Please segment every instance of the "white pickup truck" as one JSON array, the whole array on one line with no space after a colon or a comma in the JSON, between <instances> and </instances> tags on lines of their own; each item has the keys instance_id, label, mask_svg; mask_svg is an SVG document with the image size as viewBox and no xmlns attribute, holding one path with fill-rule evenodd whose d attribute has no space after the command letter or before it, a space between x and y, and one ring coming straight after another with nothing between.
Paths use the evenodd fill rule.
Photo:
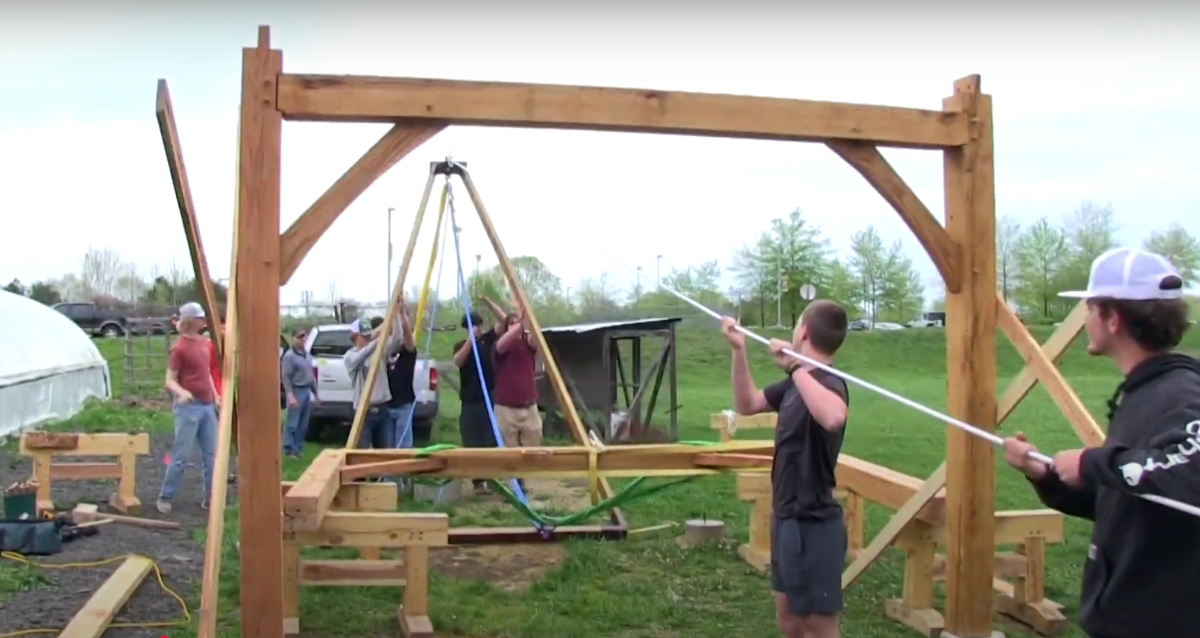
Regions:
<instances>
[{"instance_id":1,"label":"white pickup truck","mask_svg":"<svg viewBox=\"0 0 1200 638\"><path fill-rule=\"evenodd\" d=\"M312 419L319 421L330 421L343 424L351 422L354 416L352 388L341 357L351 348L349 324L318 325L310 329L307 336L306 348L314 360L321 403L313 408ZM439 410L438 372L432 359L418 357L414 374L414 390L416 402L413 418L414 444L421 445L429 440L432 424ZM311 427L310 432L320 432L320 427ZM379 374L385 374L386 370L381 369Z\"/></svg>"}]
</instances>

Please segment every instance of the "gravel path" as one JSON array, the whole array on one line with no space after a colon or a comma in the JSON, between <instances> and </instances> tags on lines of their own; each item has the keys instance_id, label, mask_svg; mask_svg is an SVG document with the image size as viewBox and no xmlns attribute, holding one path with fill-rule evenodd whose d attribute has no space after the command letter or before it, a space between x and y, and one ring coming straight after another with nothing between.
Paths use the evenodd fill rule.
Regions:
<instances>
[{"instance_id":1,"label":"gravel path","mask_svg":"<svg viewBox=\"0 0 1200 638\"><path fill-rule=\"evenodd\" d=\"M153 506L166 469L162 461L171 444L170 433L151 433L151 454L139 458L137 495L142 503L140 510L129 512L140 517L172 520L181 523L181 529L154 529L115 523L100 526L98 534L65 543L61 553L52 556L30 557L38 563L59 564L97 561L133 553L149 557L157 563L168 586L188 601L194 617L203 563L203 549L198 532L207 525L207 512L200 508L201 475L197 451L192 459L198 464L188 468L182 485L174 500L174 512L168 516L160 515ZM43 570L52 582L32 590L15 594L5 601L0 616L0 634L35 628L63 628L95 591L123 562L119 560L102 566ZM151 571L129 601L118 613L114 622L139 623L183 620L183 612L178 602L159 587L155 573ZM108 496L116 489L116 481L103 480L77 481L57 480L52 485L52 496L59 511L70 511L76 503L94 503L106 511ZM22 458L17 463L0 463L0 486L27 479L31 474L31 460ZM114 628L105 633L106 638L155 638L171 634L171 628ZM236 496L236 485L229 485L230 503ZM92 460L85 457L76 457L78 461Z\"/></svg>"}]
</instances>

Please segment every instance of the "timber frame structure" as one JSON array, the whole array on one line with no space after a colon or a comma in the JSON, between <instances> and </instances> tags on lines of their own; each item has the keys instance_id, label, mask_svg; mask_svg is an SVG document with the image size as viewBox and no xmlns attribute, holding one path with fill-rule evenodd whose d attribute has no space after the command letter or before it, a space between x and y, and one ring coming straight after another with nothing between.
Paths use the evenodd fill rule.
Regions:
<instances>
[{"instance_id":1,"label":"timber frame structure","mask_svg":"<svg viewBox=\"0 0 1200 638\"><path fill-rule=\"evenodd\" d=\"M158 118L202 299L214 324L214 340L222 357L227 396L220 413L213 502L223 504L234 423L278 424L279 289L338 216L382 174L445 128L454 124L657 133L823 143L855 169L898 213L928 253L946 283L948 413L990 431L998 423L995 328L1002 327L1029 365L999 401L1013 405L1040 379L1088 445L1098 445L1104 436L1054 366L1055 354L1079 332L1062 331L1042 348L996 294L992 97L981 92L978 74L958 79L938 110L756 97L591 87L283 73L282 51L270 48L269 27L259 27L257 46L244 49L228 328L222 335L165 82L159 81ZM412 451L327 450L295 484L282 484L279 427L238 427L241 609L243 637L282 638L292 602L284 602L298 575L285 567L285 545L301 536L326 544L349 535L377 541L362 546L424 547L446 543L446 524L436 516L332 511L358 500L370 484L340 481L345 471L400 463L433 476L583 475L600 482L605 475L660 475L710 473L731 467L764 472L769 446L737 441L710 448L669 445L593 447L585 437L573 448L445 450L421 459ZM946 460L902 505L883 531L861 551L842 579L847 586L937 497L945 496L945 632L961 638L991 636L995 526L993 449L987 442L948 426ZM285 231L279 232L282 121L385 122L394 126ZM879 146L941 151L944 159L945 225L941 225L880 153ZM199 636L215 638L224 507L211 507L203 578ZM406 566L413 604L424 605L423 561ZM400 615L402 627L413 634L411 623L424 609L404 609ZM582 429L570 400L565 401L572 429ZM557 395L567 397L561 378L553 379ZM491 228L488 235L502 254Z\"/></svg>"}]
</instances>

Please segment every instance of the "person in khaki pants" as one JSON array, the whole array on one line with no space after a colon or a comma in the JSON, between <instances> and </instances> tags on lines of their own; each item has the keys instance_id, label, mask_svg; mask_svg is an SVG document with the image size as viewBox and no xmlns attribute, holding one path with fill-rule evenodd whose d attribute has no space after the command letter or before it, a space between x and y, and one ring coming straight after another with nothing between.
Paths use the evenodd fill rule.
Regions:
<instances>
[{"instance_id":1,"label":"person in khaki pants","mask_svg":"<svg viewBox=\"0 0 1200 638\"><path fill-rule=\"evenodd\" d=\"M536 447L540 445L543 428L542 418L538 410L535 371L538 343L530 334L524 323L525 312L510 314L504 317L503 330L494 347L494 365L495 383L493 398L496 419L505 447ZM520 481L521 489L525 489L524 481Z\"/></svg>"}]
</instances>

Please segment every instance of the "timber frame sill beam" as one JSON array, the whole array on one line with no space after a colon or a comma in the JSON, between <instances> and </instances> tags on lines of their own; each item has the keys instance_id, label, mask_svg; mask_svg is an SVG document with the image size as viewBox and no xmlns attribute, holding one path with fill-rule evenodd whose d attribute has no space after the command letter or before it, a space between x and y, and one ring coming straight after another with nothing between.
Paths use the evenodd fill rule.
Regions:
<instances>
[{"instance_id":1,"label":"timber frame sill beam","mask_svg":"<svg viewBox=\"0 0 1200 638\"><path fill-rule=\"evenodd\" d=\"M284 74L278 77L277 104L286 121L399 122L409 120L481 126L580 129L817 142L836 140L860 141L901 148L940 149L960 147L969 142L968 118L964 113L846 103L657 90L345 75Z\"/></svg>"}]
</instances>

